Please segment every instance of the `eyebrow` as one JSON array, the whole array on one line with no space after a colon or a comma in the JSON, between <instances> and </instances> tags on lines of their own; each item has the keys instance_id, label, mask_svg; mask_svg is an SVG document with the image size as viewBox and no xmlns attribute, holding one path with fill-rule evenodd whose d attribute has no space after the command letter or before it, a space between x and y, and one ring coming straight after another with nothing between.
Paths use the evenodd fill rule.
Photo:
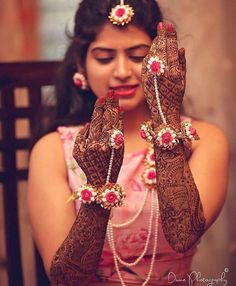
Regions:
<instances>
[{"instance_id":1,"label":"eyebrow","mask_svg":"<svg viewBox=\"0 0 236 286\"><path fill-rule=\"evenodd\" d=\"M136 45L126 49L124 50L128 52L138 49L143 48L148 48L149 50L150 46L146 44L138 44L140 45ZM91 52L92 53L97 52L95 51L109 52L113 52L116 50L114 49L102 47L96 47L92 49Z\"/></svg>"}]
</instances>

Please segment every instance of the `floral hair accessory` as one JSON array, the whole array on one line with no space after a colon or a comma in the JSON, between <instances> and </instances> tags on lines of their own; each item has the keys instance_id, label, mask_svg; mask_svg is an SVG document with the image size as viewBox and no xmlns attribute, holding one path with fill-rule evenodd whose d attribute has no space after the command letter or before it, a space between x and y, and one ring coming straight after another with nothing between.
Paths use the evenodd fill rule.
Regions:
<instances>
[{"instance_id":1,"label":"floral hair accessory","mask_svg":"<svg viewBox=\"0 0 236 286\"><path fill-rule=\"evenodd\" d=\"M124 0L120 0L120 5L117 5L113 8L112 9L108 17L111 22L115 25L119 25L124 26L124 25L129 23L134 15L134 11L133 7L124 4Z\"/></svg>"},{"instance_id":2,"label":"floral hair accessory","mask_svg":"<svg viewBox=\"0 0 236 286\"><path fill-rule=\"evenodd\" d=\"M147 66L148 70L151 74L159 76L165 72L165 66L163 61L157 57L151 57L148 61Z\"/></svg>"},{"instance_id":3,"label":"floral hair accessory","mask_svg":"<svg viewBox=\"0 0 236 286\"><path fill-rule=\"evenodd\" d=\"M113 129L111 132L110 140L109 141L109 145L111 148L118 149L123 145L124 141L124 137L123 133L119 130L117 129Z\"/></svg>"},{"instance_id":4,"label":"floral hair accessory","mask_svg":"<svg viewBox=\"0 0 236 286\"><path fill-rule=\"evenodd\" d=\"M101 205L104 209L109 209L109 210L114 207L121 206L122 206L123 202L124 199L126 195L121 185L112 183L108 183L98 190L98 195L96 199L96 203Z\"/></svg>"}]
</instances>

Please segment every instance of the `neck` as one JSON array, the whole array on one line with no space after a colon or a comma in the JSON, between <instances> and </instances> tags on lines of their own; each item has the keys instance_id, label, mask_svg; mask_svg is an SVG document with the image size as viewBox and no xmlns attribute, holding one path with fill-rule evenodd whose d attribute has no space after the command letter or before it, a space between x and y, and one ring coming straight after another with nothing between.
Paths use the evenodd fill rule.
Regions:
<instances>
[{"instance_id":1,"label":"neck","mask_svg":"<svg viewBox=\"0 0 236 286\"><path fill-rule=\"evenodd\" d=\"M146 147L146 143L140 136L140 129L141 123L145 121L150 120L150 117L148 108L146 104L143 104L135 109L127 111L124 112L124 125L125 147L125 151L126 153L135 152L142 150Z\"/></svg>"}]
</instances>

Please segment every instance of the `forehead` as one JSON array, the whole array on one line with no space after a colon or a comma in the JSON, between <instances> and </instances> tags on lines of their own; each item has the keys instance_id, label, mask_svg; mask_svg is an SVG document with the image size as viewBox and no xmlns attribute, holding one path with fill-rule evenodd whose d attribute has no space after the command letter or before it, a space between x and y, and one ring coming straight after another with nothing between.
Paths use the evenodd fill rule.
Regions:
<instances>
[{"instance_id":1,"label":"forehead","mask_svg":"<svg viewBox=\"0 0 236 286\"><path fill-rule=\"evenodd\" d=\"M151 44L151 40L149 36L145 31L140 28L133 25L129 25L125 27L118 27L109 23L106 23L100 32L97 36L94 42L91 43L90 48L91 49L98 47L108 47L112 49L125 49L134 46L142 44L149 45Z\"/></svg>"}]
</instances>

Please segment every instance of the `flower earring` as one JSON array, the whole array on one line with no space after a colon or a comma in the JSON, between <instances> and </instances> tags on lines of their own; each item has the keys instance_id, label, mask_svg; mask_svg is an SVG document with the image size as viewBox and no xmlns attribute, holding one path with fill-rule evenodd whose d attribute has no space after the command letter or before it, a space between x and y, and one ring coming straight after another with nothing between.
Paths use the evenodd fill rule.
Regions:
<instances>
[{"instance_id":1,"label":"flower earring","mask_svg":"<svg viewBox=\"0 0 236 286\"><path fill-rule=\"evenodd\" d=\"M73 76L73 81L75 85L79 88L83 90L87 90L88 89L88 85L87 81L85 77L82 73L76 72Z\"/></svg>"}]
</instances>

